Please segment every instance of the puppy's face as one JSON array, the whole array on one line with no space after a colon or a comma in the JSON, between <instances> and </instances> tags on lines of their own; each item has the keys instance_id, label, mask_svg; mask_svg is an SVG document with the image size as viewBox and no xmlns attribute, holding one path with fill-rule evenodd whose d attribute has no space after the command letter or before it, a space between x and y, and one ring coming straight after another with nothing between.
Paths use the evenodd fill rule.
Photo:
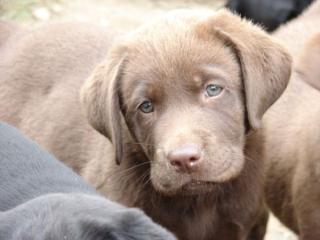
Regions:
<instances>
[{"instance_id":1,"label":"puppy's face","mask_svg":"<svg viewBox=\"0 0 320 240\"><path fill-rule=\"evenodd\" d=\"M155 39L150 49L141 49L145 44L139 43L127 53L125 73L122 79L121 89L122 103L125 119L136 141L140 143L151 163L151 181L158 190L166 192L175 192L179 189L191 193L210 188L211 184L228 180L238 175L244 164L243 148L244 144L244 101L240 70L236 57L229 48L217 39L214 44L203 39L194 31L175 36L175 39ZM160 46L163 41L165 49Z\"/></svg>"},{"instance_id":2,"label":"puppy's face","mask_svg":"<svg viewBox=\"0 0 320 240\"><path fill-rule=\"evenodd\" d=\"M151 163L150 178L155 189L165 194L196 194L212 190L216 184L228 181L238 176L245 165L244 147L246 126L253 129L259 127L262 115L266 110L280 95L285 88L290 75L290 58L282 48L259 29L224 11L218 15L210 12L185 11L169 15L142 28L114 47L111 51L106 64L102 64L83 88L82 100L87 107L89 120L94 127L104 134L110 137L115 145L118 160L121 160L124 149L131 145L123 144L123 127L120 123L122 115L132 137L134 144L139 144ZM108 108L106 113L100 109ZM277 69L270 68L277 64Z\"/></svg>"}]
</instances>

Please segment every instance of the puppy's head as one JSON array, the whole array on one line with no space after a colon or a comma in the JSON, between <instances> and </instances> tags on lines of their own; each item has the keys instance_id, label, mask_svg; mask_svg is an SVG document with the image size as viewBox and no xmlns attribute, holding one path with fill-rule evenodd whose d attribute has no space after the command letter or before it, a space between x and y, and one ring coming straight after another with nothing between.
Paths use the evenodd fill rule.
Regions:
<instances>
[{"instance_id":1,"label":"puppy's head","mask_svg":"<svg viewBox=\"0 0 320 240\"><path fill-rule=\"evenodd\" d=\"M312 36L306 43L299 58L296 69L297 69L298 74L300 74L301 78L315 88L319 90L320 90L320 70L319 66L320 62L320 33L317 33Z\"/></svg>"},{"instance_id":2,"label":"puppy's head","mask_svg":"<svg viewBox=\"0 0 320 240\"><path fill-rule=\"evenodd\" d=\"M206 11L185 10L172 13L141 28L114 46L107 57L107 61L99 66L82 89L82 101L86 107L90 123L99 131L110 138L115 146L118 164L120 163L124 151L129 145L123 143L128 129L134 143L138 143L150 162L150 176L155 189L166 194L177 194L181 192L193 194L213 189L214 184L229 181L239 175L245 163L244 149L246 132L259 127L264 113L284 91L290 76L291 68L291 59L284 49L259 28L223 10L217 13Z\"/></svg>"}]
</instances>

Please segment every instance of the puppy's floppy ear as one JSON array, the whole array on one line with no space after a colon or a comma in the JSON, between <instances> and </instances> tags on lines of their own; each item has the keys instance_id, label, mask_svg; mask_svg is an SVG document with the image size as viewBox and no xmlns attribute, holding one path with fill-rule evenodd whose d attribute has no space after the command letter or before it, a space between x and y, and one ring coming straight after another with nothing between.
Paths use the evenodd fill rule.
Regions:
<instances>
[{"instance_id":1,"label":"puppy's floppy ear","mask_svg":"<svg viewBox=\"0 0 320 240\"><path fill-rule=\"evenodd\" d=\"M304 47L300 56L299 57L298 62L296 67L298 75L299 73L301 77L301 78L315 88L319 90L320 90L320 67L319 69L320 61L320 32L311 36L308 40Z\"/></svg>"},{"instance_id":2,"label":"puppy's floppy ear","mask_svg":"<svg viewBox=\"0 0 320 240\"><path fill-rule=\"evenodd\" d=\"M123 154L123 135L122 116L120 102L120 89L125 61L125 57L122 55L113 53L108 56L106 61L96 67L93 73L85 83L82 88L80 94L82 106L84 107L86 115L91 125L98 131L109 138L115 147L116 159L117 164L120 164Z\"/></svg>"},{"instance_id":3,"label":"puppy's floppy ear","mask_svg":"<svg viewBox=\"0 0 320 240\"><path fill-rule=\"evenodd\" d=\"M241 68L248 119L251 129L260 128L262 116L271 105L278 99L285 89L288 83L291 73L291 65L292 61L290 56L286 50L277 42L265 32L257 26L225 10L221 10L201 24L204 24L206 31L224 41L226 45L232 48L238 58Z\"/></svg>"}]
</instances>

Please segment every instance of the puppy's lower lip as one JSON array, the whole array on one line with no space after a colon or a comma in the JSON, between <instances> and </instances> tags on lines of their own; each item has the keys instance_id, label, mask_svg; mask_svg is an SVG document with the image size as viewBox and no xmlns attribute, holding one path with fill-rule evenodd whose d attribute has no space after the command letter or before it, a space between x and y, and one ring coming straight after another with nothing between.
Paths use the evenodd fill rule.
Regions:
<instances>
[{"instance_id":1,"label":"puppy's lower lip","mask_svg":"<svg viewBox=\"0 0 320 240\"><path fill-rule=\"evenodd\" d=\"M189 182L183 185L185 186L181 187L185 189L197 190L204 189L208 189L208 190L217 184L218 183L206 181L194 180L193 180Z\"/></svg>"},{"instance_id":2,"label":"puppy's lower lip","mask_svg":"<svg viewBox=\"0 0 320 240\"><path fill-rule=\"evenodd\" d=\"M205 194L214 190L217 183L213 182L205 181L193 180L185 184L181 187L181 193L185 195L194 195Z\"/></svg>"},{"instance_id":3,"label":"puppy's lower lip","mask_svg":"<svg viewBox=\"0 0 320 240\"><path fill-rule=\"evenodd\" d=\"M213 185L217 183L207 181L197 180L192 180L192 181L186 184L187 186L188 184L195 185Z\"/></svg>"}]
</instances>

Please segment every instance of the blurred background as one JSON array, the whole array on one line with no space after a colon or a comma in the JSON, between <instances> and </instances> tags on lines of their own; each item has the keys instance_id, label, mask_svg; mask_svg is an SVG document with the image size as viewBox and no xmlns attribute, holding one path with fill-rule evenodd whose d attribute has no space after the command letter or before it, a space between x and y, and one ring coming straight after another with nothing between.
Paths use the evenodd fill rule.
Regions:
<instances>
[{"instance_id":1,"label":"blurred background","mask_svg":"<svg viewBox=\"0 0 320 240\"><path fill-rule=\"evenodd\" d=\"M137 27L143 23L156 16L173 9L180 8L204 8L217 9L221 8L226 4L226 0L0 0L0 19L18 22L25 25L33 25L42 24L47 22L60 21L71 21L90 22L107 27L117 28L124 31L129 31ZM272 216L268 226L266 240L298 240L293 234L283 226Z\"/></svg>"},{"instance_id":2,"label":"blurred background","mask_svg":"<svg viewBox=\"0 0 320 240\"><path fill-rule=\"evenodd\" d=\"M1 17L3 18L30 24L49 21L65 21L73 20L85 22L92 22L99 25L108 26L110 25L130 30L151 18L169 10L179 8L207 7L215 9L224 6L224 0L137 0L54 0L0 0L1 9Z\"/></svg>"}]
</instances>

